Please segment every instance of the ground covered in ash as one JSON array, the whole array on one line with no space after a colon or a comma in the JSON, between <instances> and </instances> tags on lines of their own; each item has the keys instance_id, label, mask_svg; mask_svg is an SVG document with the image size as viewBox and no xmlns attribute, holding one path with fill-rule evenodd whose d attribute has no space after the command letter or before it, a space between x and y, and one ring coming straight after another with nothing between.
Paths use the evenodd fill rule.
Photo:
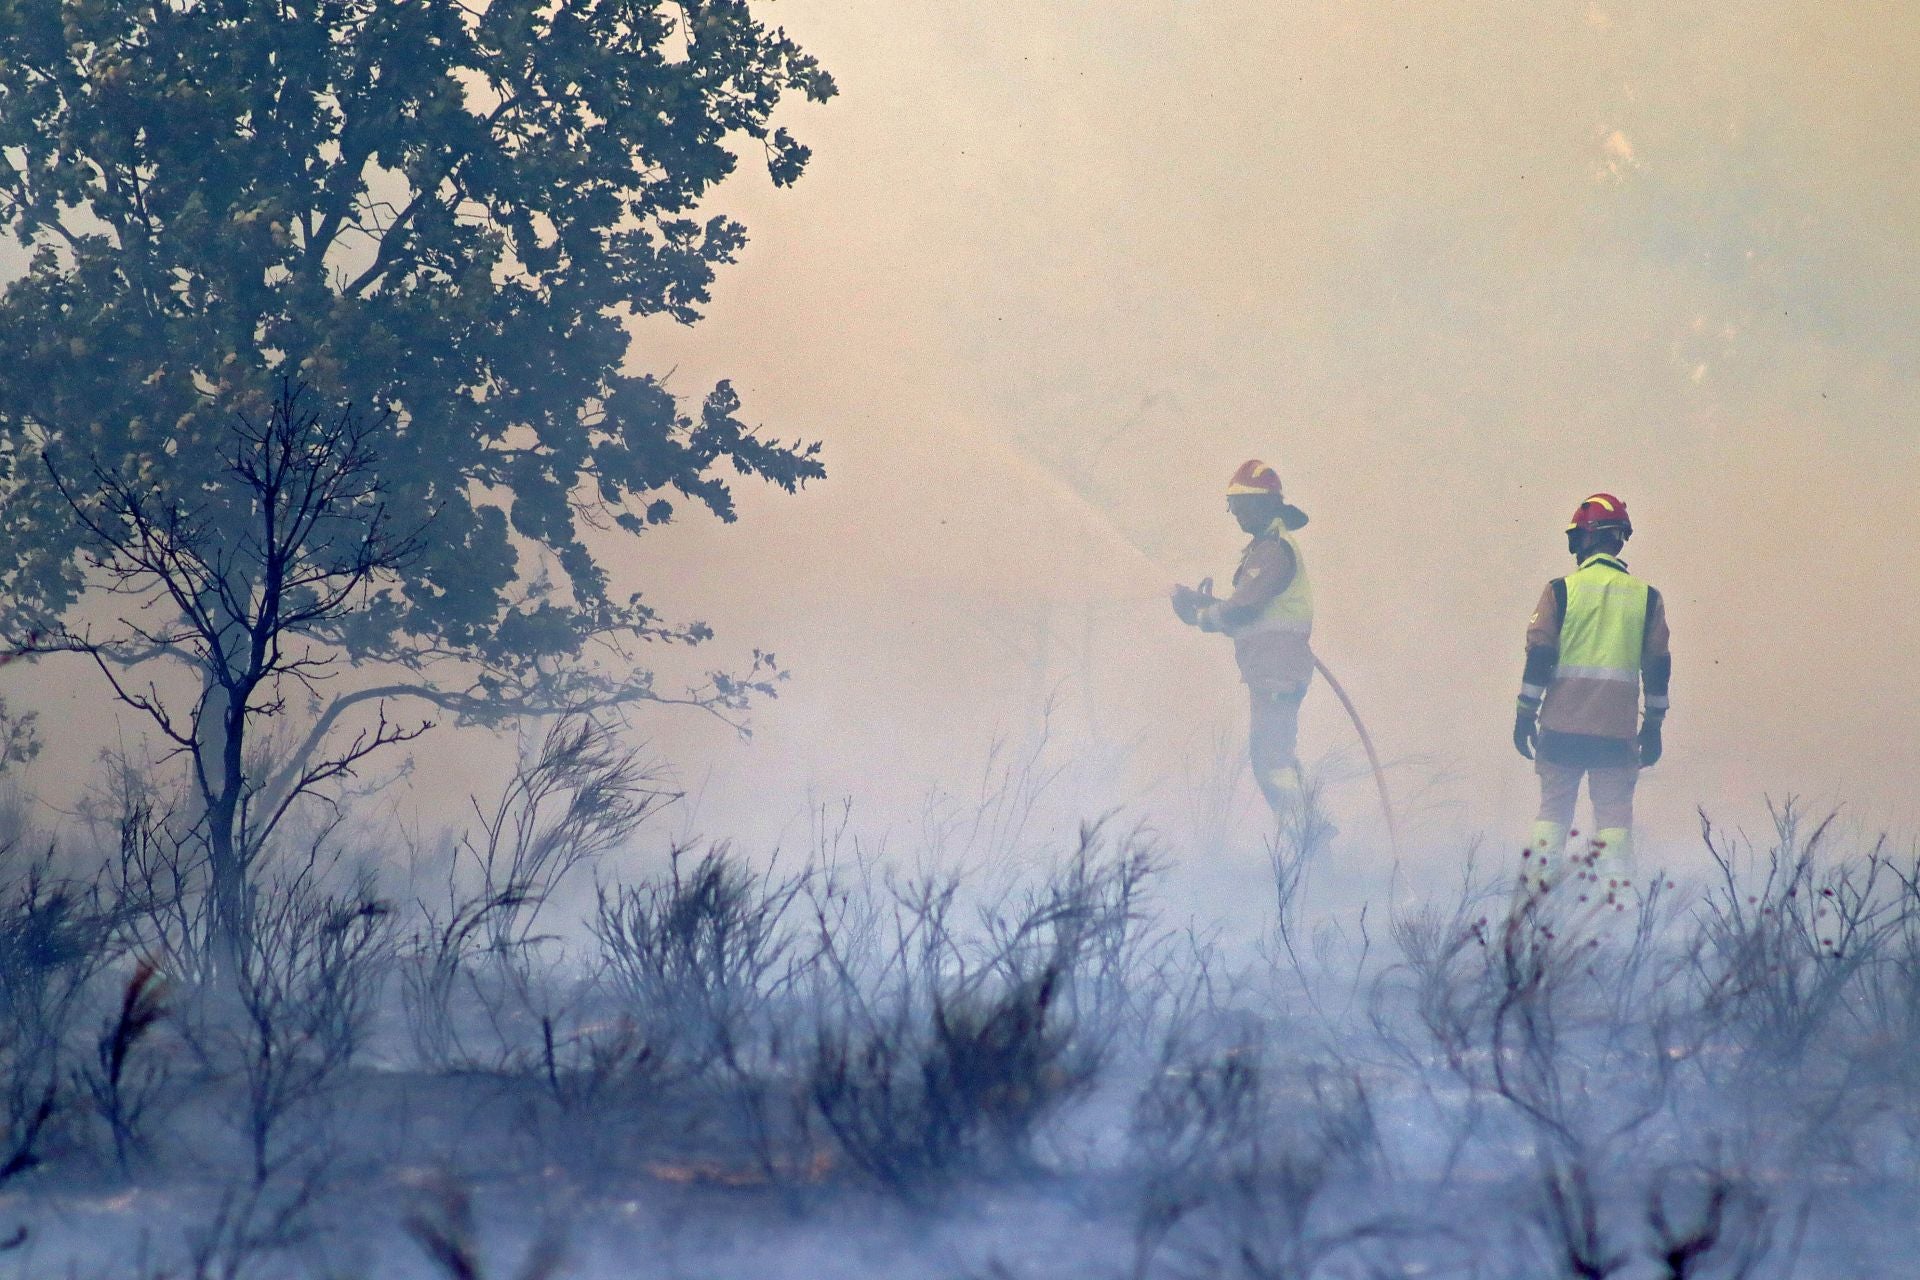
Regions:
<instances>
[{"instance_id":1,"label":"ground covered in ash","mask_svg":"<svg viewBox=\"0 0 1920 1280\"><path fill-rule=\"evenodd\" d=\"M865 847L841 815L819 814L805 856L754 860L721 846L682 849L640 883L610 881L592 860L627 834L592 777L564 777L556 788L510 801L395 886L326 855L275 854L256 877L249 935L237 954L212 942L194 850L144 810L127 815L105 856L7 854L0 926L0 1276L1347 1277L1844 1277L1905 1275L1920 1252L1920 882L1913 857L1849 844L1789 806L1765 841L1705 832L1704 879L1577 869L1544 897L1515 897L1509 866L1470 867L1444 890L1331 913L1313 904L1327 832L1310 812L1241 869L1250 936L1230 942L1163 892L1181 851L1110 820L1056 846L975 826L962 859Z\"/></svg>"}]
</instances>

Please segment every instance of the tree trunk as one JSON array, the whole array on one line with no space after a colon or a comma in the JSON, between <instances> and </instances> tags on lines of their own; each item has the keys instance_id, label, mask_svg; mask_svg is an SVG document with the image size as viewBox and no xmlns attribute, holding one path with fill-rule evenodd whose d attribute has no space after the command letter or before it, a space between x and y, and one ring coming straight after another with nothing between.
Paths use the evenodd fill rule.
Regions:
<instances>
[{"instance_id":1,"label":"tree trunk","mask_svg":"<svg viewBox=\"0 0 1920 1280\"><path fill-rule=\"evenodd\" d=\"M243 695L210 679L195 729L202 764L197 776L206 827L212 907L209 920L211 957L219 969L236 976L251 939L251 897L248 884L249 851L240 827L240 801L245 783L242 752L245 732Z\"/></svg>"}]
</instances>

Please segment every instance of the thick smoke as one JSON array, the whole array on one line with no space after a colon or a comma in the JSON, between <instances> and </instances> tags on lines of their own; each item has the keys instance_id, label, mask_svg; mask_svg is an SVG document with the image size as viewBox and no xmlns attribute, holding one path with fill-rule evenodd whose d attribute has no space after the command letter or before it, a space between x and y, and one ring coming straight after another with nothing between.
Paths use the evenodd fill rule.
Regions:
<instances>
[{"instance_id":1,"label":"thick smoke","mask_svg":"<svg viewBox=\"0 0 1920 1280\"><path fill-rule=\"evenodd\" d=\"M698 328L640 325L634 360L684 391L734 377L751 417L825 443L829 478L797 498L742 489L738 524L688 520L617 554L617 585L718 633L688 671L764 646L794 673L742 738L717 719L648 712L587 754L683 797L614 834L565 818L468 805L552 743L445 730L406 777L356 795L317 872L275 879L264 966L238 1006L149 975L181 971L164 884L170 833L93 763L128 736L82 671L48 665L3 690L46 738L0 886L3 1119L0 1273L171 1274L549 1274L1855 1276L1912 1255L1912 1044L1920 914L1911 849L1873 834L1916 829L1920 553L1906 526L1920 461L1911 230L1920 223L1920 19L1894 6L1722 3L1520 5L1141 0L1095 6L782 1L778 18L841 79L845 98L804 121L815 165L793 191L728 190L754 238ZM1527 620L1574 502L1599 487L1625 495L1639 527L1629 558L1669 599L1677 661L1667 756L1640 786L1638 884L1511 913L1509 888L1535 785L1505 734ZM1407 847L1395 861L1350 723L1322 685L1309 695L1301 742L1318 786L1316 819L1270 839L1242 762L1244 703L1225 644L1176 624L1165 588L1229 572L1241 539L1222 507L1225 476L1249 455L1273 462L1313 521L1301 538L1319 593L1316 648L1352 690L1383 752Z\"/></svg>"},{"instance_id":2,"label":"thick smoke","mask_svg":"<svg viewBox=\"0 0 1920 1280\"><path fill-rule=\"evenodd\" d=\"M700 541L701 598L758 637L769 619L809 683L763 719L762 748L788 744L821 779L860 745L833 710L897 704L933 763L1032 713L1035 616L1050 606L1047 679L1072 681L1087 647L1108 679L1100 723L1116 738L1166 745L1170 715L1189 723L1232 706L1232 674L1218 652L1184 644L1138 599L1171 577L1223 573L1238 542L1218 495L1243 457L1268 457L1316 520L1305 537L1321 593L1320 649L1372 711L1387 753L1452 780L1444 797L1460 829L1508 830L1525 818L1530 780L1507 755L1501 726L1527 610L1563 560L1557 531L1578 498L1601 487L1627 496L1642 528L1630 559L1672 600L1679 666L1671 754L1644 794L1656 830L1682 842L1696 801L1752 814L1763 791L1843 799L1875 820L1910 823L1917 679L1888 658L1920 638L1888 595L1920 569L1896 522L1920 460L1906 414L1919 295L1900 249L1920 212L1914 129L1896 104L1915 67L1910 19L1886 10L1740 5L1388 8L1186 3L1053 11L991 6L799 10L863 106L824 122L818 180L755 217L756 242L707 331L656 339L699 369L703 350L756 360L749 387L769 419L818 421L838 464L819 495ZM1324 702L1309 709L1309 741L1350 743ZM1110 545L1109 526L1159 562L1157 572Z\"/></svg>"}]
</instances>

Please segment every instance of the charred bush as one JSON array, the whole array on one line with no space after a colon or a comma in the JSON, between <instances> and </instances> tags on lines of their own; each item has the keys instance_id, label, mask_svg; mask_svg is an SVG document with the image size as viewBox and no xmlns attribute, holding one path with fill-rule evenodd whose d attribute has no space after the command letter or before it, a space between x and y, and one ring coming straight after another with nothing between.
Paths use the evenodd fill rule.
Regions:
<instances>
[{"instance_id":1,"label":"charred bush","mask_svg":"<svg viewBox=\"0 0 1920 1280\"><path fill-rule=\"evenodd\" d=\"M761 1174L773 1179L811 1164L808 1110L792 1025L800 1015L797 987L814 961L787 920L809 877L754 872L725 846L713 847L688 866L683 846L670 851L666 877L636 886L602 886L591 927L599 947L605 982L623 1021L638 1028L661 1059L655 1065L684 1092L693 1108L712 1112L723 1131L715 1137L745 1142Z\"/></svg>"},{"instance_id":2,"label":"charred bush","mask_svg":"<svg viewBox=\"0 0 1920 1280\"><path fill-rule=\"evenodd\" d=\"M233 1080L241 1093L237 1115L253 1183L262 1185L292 1163L312 1154L304 1135L288 1132L297 1122L314 1120L361 1046L394 950L388 907L365 888L341 894L319 885L311 863L300 872L257 889L250 910L253 928L232 981L198 989L187 1012L187 1036L202 1062L215 1077Z\"/></svg>"},{"instance_id":3,"label":"charred bush","mask_svg":"<svg viewBox=\"0 0 1920 1280\"><path fill-rule=\"evenodd\" d=\"M725 846L710 849L687 868L684 847L671 850L665 879L635 886L602 886L593 925L610 988L630 1016L641 1020L655 1039L697 1073L717 1064L731 1071L749 1070L758 1056L780 1051L778 1021L770 1016L775 1005L789 995L809 964L784 922L804 883L804 877L778 878L772 871L758 876Z\"/></svg>"},{"instance_id":4,"label":"charred bush","mask_svg":"<svg viewBox=\"0 0 1920 1280\"><path fill-rule=\"evenodd\" d=\"M66 1086L75 1028L96 975L112 960L113 920L102 899L100 883L57 876L49 855L10 869L0 890L0 1048L0 1185L41 1164L52 1125L71 1100ZM17 856L9 849L0 851L0 861Z\"/></svg>"},{"instance_id":5,"label":"charred bush","mask_svg":"<svg viewBox=\"0 0 1920 1280\"><path fill-rule=\"evenodd\" d=\"M1142 1275L1170 1232L1187 1216L1217 1195L1235 1161L1237 1148L1259 1118L1263 1099L1263 1058L1256 1046L1196 1044L1175 1033L1167 1038L1157 1062L1132 1109L1129 1130L1131 1160L1138 1170L1140 1189L1134 1216L1135 1276Z\"/></svg>"},{"instance_id":6,"label":"charred bush","mask_svg":"<svg viewBox=\"0 0 1920 1280\"><path fill-rule=\"evenodd\" d=\"M982 908L982 935L966 937L955 926L958 881L929 875L892 888L891 909L842 932L822 914L816 1032L809 1078L813 1105L849 1162L884 1185L909 1192L961 1174L1031 1167L1033 1141L1042 1123L1088 1092L1113 1041L1140 919L1139 896L1153 861L1135 841L1106 858L1097 828L1087 828L1073 858L1039 887ZM831 889L816 904L835 902Z\"/></svg>"},{"instance_id":7,"label":"charred bush","mask_svg":"<svg viewBox=\"0 0 1920 1280\"><path fill-rule=\"evenodd\" d=\"M1572 1280L1606 1280L1630 1265L1631 1252L1603 1228L1600 1198L1585 1162L1579 1159L1564 1159L1543 1155L1540 1164L1540 1197L1534 1217L1544 1242L1547 1255L1557 1274Z\"/></svg>"},{"instance_id":8,"label":"charred bush","mask_svg":"<svg viewBox=\"0 0 1920 1280\"><path fill-rule=\"evenodd\" d=\"M125 1173L133 1155L148 1146L147 1124L172 1075L166 1061L144 1052L154 1030L167 1015L166 986L151 963L143 960L125 983L117 1008L96 1037L93 1058L78 1071L78 1079L108 1130L117 1163Z\"/></svg>"},{"instance_id":9,"label":"charred bush","mask_svg":"<svg viewBox=\"0 0 1920 1280\"><path fill-rule=\"evenodd\" d=\"M477 827L454 848L439 901L419 903L419 923L404 953L403 998L414 1046L424 1064L432 1068L498 1071L539 1043L541 1014L530 994L530 954L542 940L538 923L551 898L571 875L626 839L675 794L663 788L639 752L626 748L606 726L582 716L560 722L521 763L490 809L475 803Z\"/></svg>"},{"instance_id":10,"label":"charred bush","mask_svg":"<svg viewBox=\"0 0 1920 1280\"><path fill-rule=\"evenodd\" d=\"M1915 907L1880 845L1853 862L1829 860L1825 852L1838 814L1830 814L1807 831L1799 808L1792 800L1770 808L1775 824L1774 839L1762 861L1701 815L1702 837L1716 869L1716 880L1702 907L1698 953L1704 1012L1729 1032L1735 1043L1762 1060L1794 1060L1849 1007L1849 997L1876 976L1888 940L1899 938Z\"/></svg>"},{"instance_id":11,"label":"charred bush","mask_svg":"<svg viewBox=\"0 0 1920 1280\"><path fill-rule=\"evenodd\" d=\"M1250 1278L1306 1276L1373 1241L1405 1231L1405 1226L1349 1194L1372 1180L1379 1138L1367 1092L1355 1078L1337 1076L1312 1063L1277 1069L1264 1045L1246 1042L1217 1046L1204 1042L1180 1045L1171 1041L1133 1108L1130 1149L1141 1187L1134 1215L1134 1275L1143 1277L1161 1255L1177 1262L1176 1272Z\"/></svg>"},{"instance_id":12,"label":"charred bush","mask_svg":"<svg viewBox=\"0 0 1920 1280\"><path fill-rule=\"evenodd\" d=\"M1072 1034L1061 1024L1057 1002L1062 987L1063 965L1054 959L1039 972L1011 985L942 983L927 991L924 1014L903 1007L885 1021L822 1028L811 1069L811 1096L824 1122L851 1163L887 1186L908 1191L957 1172L1021 1165L1035 1124L1083 1090L1092 1078L1092 1064L1072 1053Z\"/></svg>"},{"instance_id":13,"label":"charred bush","mask_svg":"<svg viewBox=\"0 0 1920 1280\"><path fill-rule=\"evenodd\" d=\"M1601 1280L1628 1273L1677 1280L1711 1276L1745 1280L1773 1258L1776 1241L1774 1208L1751 1174L1714 1161L1659 1164L1647 1171L1644 1161L1630 1160L1606 1170L1589 1153L1542 1151L1531 1223L1553 1273L1574 1280ZM1646 1230L1641 1236L1633 1219L1636 1194Z\"/></svg>"},{"instance_id":14,"label":"charred bush","mask_svg":"<svg viewBox=\"0 0 1920 1280\"><path fill-rule=\"evenodd\" d=\"M407 1234L432 1263L437 1274L452 1280L484 1280L491 1273L479 1240L471 1193L464 1185L445 1177L435 1179L422 1204L407 1216L403 1225ZM512 1273L516 1280L546 1280L561 1273L565 1250L558 1233L548 1228L535 1237L518 1268Z\"/></svg>"},{"instance_id":15,"label":"charred bush","mask_svg":"<svg viewBox=\"0 0 1920 1280\"><path fill-rule=\"evenodd\" d=\"M1663 1272L1662 1280L1685 1280L1710 1275L1732 1280L1747 1280L1773 1253L1775 1242L1775 1216L1772 1204L1753 1178L1715 1163L1663 1168L1653 1179L1647 1190L1646 1215L1651 1234L1650 1253Z\"/></svg>"}]
</instances>

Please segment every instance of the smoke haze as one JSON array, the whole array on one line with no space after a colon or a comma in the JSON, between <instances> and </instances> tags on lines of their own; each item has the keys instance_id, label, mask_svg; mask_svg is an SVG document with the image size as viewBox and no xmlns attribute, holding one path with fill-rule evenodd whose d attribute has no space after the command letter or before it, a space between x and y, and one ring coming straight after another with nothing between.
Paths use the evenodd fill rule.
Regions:
<instances>
[{"instance_id":1,"label":"smoke haze","mask_svg":"<svg viewBox=\"0 0 1920 1280\"><path fill-rule=\"evenodd\" d=\"M93 881L45 879L36 834L0 881L0 1158L0 1273L285 1274L451 1275L528 1274L888 1275L1581 1274L1872 1275L1918 1252L1920 965L1920 617L1918 268L1920 7L1863 0L1107 1L772 0L762 6L838 79L839 98L781 111L814 160L790 191L748 166L714 198L752 237L699 326L639 322L631 361L691 403L725 377L771 436L823 441L827 478L794 496L741 480L736 524L699 513L594 550L666 620L712 624L711 644L646 653L668 692L769 649L792 677L751 712L751 738L694 709L640 705L618 741L568 725L495 805L518 743L477 729L438 728L410 764L358 780L320 858L263 863L235 1004L213 952L148 946L216 920L168 816L126 803ZM1548 895L1510 893L1538 788L1508 739L1529 610L1567 563L1561 530L1581 497L1621 494L1639 528L1627 557L1668 598L1676 671L1665 758L1638 785L1639 858L1677 874L1618 891L1574 870ZM1256 455L1281 471L1316 591L1315 649L1353 694L1386 761L1407 846L1396 864L1352 726L1323 681L1306 699L1300 755L1326 789L1280 837L1245 771L1246 703L1228 642L1178 624L1168 586L1229 577L1244 540L1224 507L1226 477ZM9 709L38 709L45 750L0 802L35 795L38 829L77 840L72 803L144 729L78 661L38 660L0 676ZM641 739L688 795L653 819L651 783L624 752ZM1697 1215L1700 1268L1666 1228Z\"/></svg>"},{"instance_id":2,"label":"smoke haze","mask_svg":"<svg viewBox=\"0 0 1920 1280\"><path fill-rule=\"evenodd\" d=\"M1534 779L1506 742L1524 624L1542 583L1565 566L1559 531L1576 500L1597 488L1625 496L1640 528L1629 559L1669 597L1678 669L1667 759L1641 783L1644 843L1690 858L1694 805L1745 815L1766 792L1848 802L1862 822L1913 824L1920 618L1907 596L1920 571L1908 510L1920 466L1914 423L1920 137L1909 108L1920 60L1920 16L1901 4L1124 2L1093 6L783 1L771 13L824 61L845 90L832 106L787 115L816 158L792 191L745 172L719 201L744 213L753 241L697 328L642 327L633 359L689 396L728 376L772 433L825 440L829 479L794 498L743 486L739 524L692 520L620 550L618 572L671 616L708 618L720 632L702 663L769 647L794 674L747 744L689 713L642 716L637 726L706 798L703 827L773 836L814 798L850 793L906 812L931 781L964 779L993 734L1028 735L1051 696L1056 745L1100 765L1086 802L1169 803L1243 711L1228 647L1179 628L1163 602L1168 582L1229 574L1241 540L1220 500L1225 476L1247 455L1271 460L1314 521L1303 537L1321 601L1315 647L1355 693L1414 818L1436 837L1483 831L1504 847L1531 816ZM101 733L53 735L51 773L111 736L99 687L71 666L39 704ZM1309 697L1302 755L1353 754L1353 733L1322 686ZM1369 785L1355 777L1331 801L1350 831L1376 824ZM464 742L451 756L487 762L494 747Z\"/></svg>"}]
</instances>

